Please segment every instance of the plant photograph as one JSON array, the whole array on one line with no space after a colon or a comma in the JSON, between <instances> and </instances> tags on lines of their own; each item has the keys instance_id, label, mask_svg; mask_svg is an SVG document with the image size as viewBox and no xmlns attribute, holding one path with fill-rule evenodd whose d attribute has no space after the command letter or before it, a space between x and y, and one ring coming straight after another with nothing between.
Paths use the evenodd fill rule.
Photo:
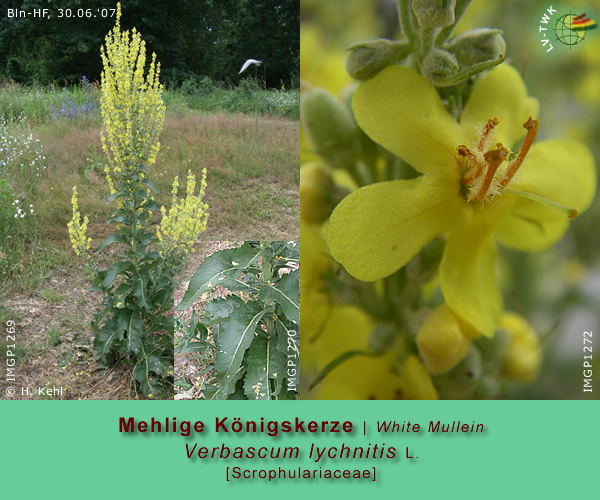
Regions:
<instances>
[{"instance_id":1,"label":"plant photograph","mask_svg":"<svg viewBox=\"0 0 600 500\"><path fill-rule=\"evenodd\" d=\"M192 275L176 307L175 372L176 399L235 400L296 400L299 396L299 244L295 241L248 241L244 242L211 242L205 246L206 256Z\"/></svg>"},{"instance_id":2,"label":"plant photograph","mask_svg":"<svg viewBox=\"0 0 600 500\"><path fill-rule=\"evenodd\" d=\"M578 22L586 16L565 16L541 2L488 2L464 0L412 0L325 2L306 0L301 3L301 323L303 332L302 399L592 399L589 363L591 335L600 318L597 173L599 119L597 57L600 40L594 21ZM562 23L573 37L539 34ZM574 1L568 8L586 11L586 4Z\"/></svg>"},{"instance_id":3,"label":"plant photograph","mask_svg":"<svg viewBox=\"0 0 600 500\"><path fill-rule=\"evenodd\" d=\"M2 380L2 399L172 399L177 392L174 372L176 319L174 299L187 276L202 260L203 246L219 240L299 240L299 3L291 0L228 0L221 2L186 0L174 4L145 1L68 0L59 5L49 1L36 2L37 18L29 1L3 12L0 21L0 320L10 334L2 343L2 356L15 380ZM286 378L273 381L274 398L279 398Z\"/></svg>"}]
</instances>

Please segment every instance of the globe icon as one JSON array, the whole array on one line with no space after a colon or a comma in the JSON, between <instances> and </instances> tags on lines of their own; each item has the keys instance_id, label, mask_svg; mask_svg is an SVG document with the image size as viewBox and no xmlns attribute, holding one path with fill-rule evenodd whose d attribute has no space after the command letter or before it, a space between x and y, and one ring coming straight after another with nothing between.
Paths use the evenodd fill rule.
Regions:
<instances>
[{"instance_id":1,"label":"globe icon","mask_svg":"<svg viewBox=\"0 0 600 500\"><path fill-rule=\"evenodd\" d=\"M580 43L585 37L586 30L584 29L576 30L572 28L573 22L576 16L571 14L567 14L560 17L557 21L554 29L557 40L564 44L571 46Z\"/></svg>"}]
</instances>

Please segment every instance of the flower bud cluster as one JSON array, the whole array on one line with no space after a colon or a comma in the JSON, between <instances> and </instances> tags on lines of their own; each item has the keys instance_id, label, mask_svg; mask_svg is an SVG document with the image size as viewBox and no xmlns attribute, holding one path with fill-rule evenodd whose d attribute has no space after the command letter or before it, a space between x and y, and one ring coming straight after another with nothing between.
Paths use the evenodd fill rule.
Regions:
<instances>
[{"instance_id":1,"label":"flower bud cluster","mask_svg":"<svg viewBox=\"0 0 600 500\"><path fill-rule=\"evenodd\" d=\"M404 39L397 41L382 39L369 40L355 43L348 47L345 62L347 71L353 78L364 80L374 76L388 65L399 63L415 66L434 85L441 87L456 85L486 69L501 63L507 48L500 29L481 28L467 31L457 36L450 38L470 1L444 0L399 0L399 18Z\"/></svg>"}]
</instances>

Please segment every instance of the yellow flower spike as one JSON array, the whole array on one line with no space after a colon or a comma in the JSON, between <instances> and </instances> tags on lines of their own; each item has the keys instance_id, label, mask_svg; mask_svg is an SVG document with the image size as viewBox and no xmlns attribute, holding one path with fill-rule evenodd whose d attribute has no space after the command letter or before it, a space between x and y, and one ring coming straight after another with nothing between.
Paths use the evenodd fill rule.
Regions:
<instances>
[{"instance_id":1,"label":"yellow flower spike","mask_svg":"<svg viewBox=\"0 0 600 500\"><path fill-rule=\"evenodd\" d=\"M186 197L178 201L177 197L178 189L178 178L174 178L172 193L172 207L167 211L166 207L161 207L162 220L156 231L157 237L161 243L161 255L179 250L186 255L193 251L192 247L201 232L205 231L208 217L208 205L202 201L206 184L206 169L203 169L200 190L197 196L194 192L196 187L196 179L192 172L188 171L186 190Z\"/></svg>"},{"instance_id":2,"label":"yellow flower spike","mask_svg":"<svg viewBox=\"0 0 600 500\"><path fill-rule=\"evenodd\" d=\"M542 357L541 348L538 337L532 327L520 316L514 313L508 312L503 315L501 326L510 336L510 340L504 364L503 371L507 376L522 382L529 382L536 378L540 368Z\"/></svg>"},{"instance_id":3,"label":"yellow flower spike","mask_svg":"<svg viewBox=\"0 0 600 500\"><path fill-rule=\"evenodd\" d=\"M414 400L439 400L438 395L430 375L416 356L410 356L405 360L402 372L400 386L403 399Z\"/></svg>"},{"instance_id":4,"label":"yellow flower spike","mask_svg":"<svg viewBox=\"0 0 600 500\"><path fill-rule=\"evenodd\" d=\"M446 303L461 318L483 335L492 336L501 319L503 305L495 269L496 241L510 248L532 251L548 248L561 238L568 226L568 218L587 209L595 197L596 179L594 160L587 146L572 140L534 141L539 122L532 118L537 115L537 100L530 98L518 72L506 63L486 73L475 86L458 122L446 109L433 87L412 69L400 66L390 66L358 87L353 97L353 108L358 125L376 142L406 161L422 175L415 179L383 182L360 188L341 201L331 215L327 242L332 255L353 276L364 281L373 281L389 276L405 265L433 238L445 233L448 238L440 269L440 284ZM525 142L512 156L508 151L524 134Z\"/></svg>"},{"instance_id":5,"label":"yellow flower spike","mask_svg":"<svg viewBox=\"0 0 600 500\"><path fill-rule=\"evenodd\" d=\"M160 146L158 138L164 122L165 106L161 98L162 88L158 80L158 73L152 65L148 74L144 79L144 69L146 58L145 44L141 39L141 34L133 28L132 33L120 31L120 5L117 5L117 19L114 29L106 36L106 45L100 50L103 63L101 105L102 116L105 127L102 133L102 147L109 159L114 176L133 170L140 164L149 165L154 163ZM144 113L144 109L152 109L151 114ZM154 53L152 59L154 65L155 57Z\"/></svg>"},{"instance_id":6,"label":"yellow flower spike","mask_svg":"<svg viewBox=\"0 0 600 500\"><path fill-rule=\"evenodd\" d=\"M91 245L92 239L86 237L87 228L89 221L86 215L81 222L81 215L78 208L77 191L77 187L73 186L72 205L73 212L72 219L67 225L70 239L73 248L77 256L86 255Z\"/></svg>"},{"instance_id":7,"label":"yellow flower spike","mask_svg":"<svg viewBox=\"0 0 600 500\"><path fill-rule=\"evenodd\" d=\"M431 312L421 327L416 337L416 341L420 354L429 373L437 375L448 371L458 364L466 355L471 344L471 340L478 333L463 323L444 302Z\"/></svg>"}]
</instances>

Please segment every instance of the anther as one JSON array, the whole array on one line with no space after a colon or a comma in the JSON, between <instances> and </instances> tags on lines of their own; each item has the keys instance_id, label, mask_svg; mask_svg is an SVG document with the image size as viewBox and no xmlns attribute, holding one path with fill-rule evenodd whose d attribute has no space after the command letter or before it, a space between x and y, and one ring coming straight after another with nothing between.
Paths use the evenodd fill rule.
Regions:
<instances>
[{"instance_id":1,"label":"anther","mask_svg":"<svg viewBox=\"0 0 600 500\"><path fill-rule=\"evenodd\" d=\"M483 152L486 142L494 128L499 124L499 120L495 117L488 120L482 133L478 146L479 151Z\"/></svg>"},{"instance_id":2,"label":"anther","mask_svg":"<svg viewBox=\"0 0 600 500\"><path fill-rule=\"evenodd\" d=\"M501 189L507 186L518 170L532 146L537 134L539 126L539 119L534 119L530 116L528 120L523 125L527 130L527 135L516 158L508 165L505 175L499 184L499 188Z\"/></svg>"}]
</instances>

